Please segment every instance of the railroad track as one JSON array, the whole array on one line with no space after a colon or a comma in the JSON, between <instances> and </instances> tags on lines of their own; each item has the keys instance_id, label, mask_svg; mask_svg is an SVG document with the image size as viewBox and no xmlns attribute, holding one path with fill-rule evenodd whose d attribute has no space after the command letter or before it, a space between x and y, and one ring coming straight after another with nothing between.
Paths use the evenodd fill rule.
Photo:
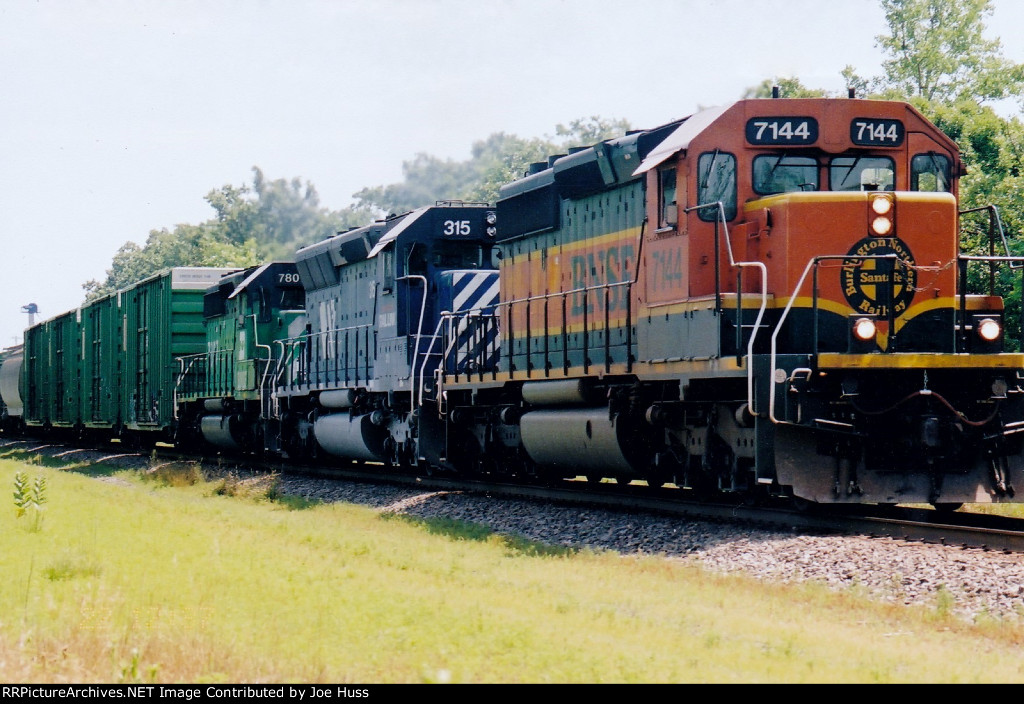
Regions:
<instances>
[{"instance_id":1,"label":"railroad track","mask_svg":"<svg viewBox=\"0 0 1024 704\"><path fill-rule=\"evenodd\" d=\"M588 484L581 480L568 480L548 486L445 477L421 477L364 468L317 468L299 469L314 476L335 477L357 481L397 483L435 491L462 492L549 502L595 506L621 511L634 510L697 520L746 523L789 531L881 537L914 542L1008 552L1024 552L1024 520L963 511L949 512L898 506L876 506L826 507L822 510L800 510L787 506L755 505L724 500L698 501L680 495L688 492L673 488L652 489L642 485Z\"/></svg>"},{"instance_id":2,"label":"railroad track","mask_svg":"<svg viewBox=\"0 0 1024 704\"><path fill-rule=\"evenodd\" d=\"M881 537L912 542L1017 553L1024 553L1024 520L965 511L947 512L899 506L853 506L801 511L788 506L761 505L723 500L696 501L684 495L690 493L673 488L652 489L644 485L589 484L582 480L566 480L545 486L475 478L461 478L445 476L418 476L386 470L381 466L308 467L254 459L232 460L235 466L257 471L301 473L310 476L363 482L396 484L436 492L454 492L574 505L594 506L620 511L634 510L687 519L751 524L790 532ZM61 444L8 439L0 442L0 449L21 449L26 452L41 453L73 463L82 452L93 451L107 456L126 457L134 456L145 462L151 456L135 453L121 453L115 448L82 448ZM157 457L165 461L210 462L209 458L184 454L171 448L157 447Z\"/></svg>"}]
</instances>

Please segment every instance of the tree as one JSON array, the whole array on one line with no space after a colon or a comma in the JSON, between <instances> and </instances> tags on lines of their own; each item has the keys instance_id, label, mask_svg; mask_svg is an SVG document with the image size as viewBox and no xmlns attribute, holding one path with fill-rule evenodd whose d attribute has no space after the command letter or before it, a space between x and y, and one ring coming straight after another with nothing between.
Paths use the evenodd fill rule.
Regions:
<instances>
[{"instance_id":1,"label":"tree","mask_svg":"<svg viewBox=\"0 0 1024 704\"><path fill-rule=\"evenodd\" d=\"M219 239L208 225L178 225L172 232L165 229L151 231L145 245L140 247L137 243L130 241L125 243L114 256L106 278L103 282L92 280L83 284L87 301L114 292L167 268L183 266L248 267L262 260L262 253L255 240L250 239L243 243L233 243Z\"/></svg>"},{"instance_id":2,"label":"tree","mask_svg":"<svg viewBox=\"0 0 1024 704\"><path fill-rule=\"evenodd\" d=\"M365 188L354 194L356 204L335 212L322 207L314 185L296 178L269 180L258 167L253 167L253 184L238 186L229 184L210 191L205 198L215 212L215 217L198 225L182 224L172 230L151 230L144 246L129 241L118 250L103 282L93 280L83 284L88 299L99 297L167 268L178 266L207 266L244 267L272 259L292 259L298 249L340 231L369 224L377 216L407 212L443 199L495 202L500 186L522 175L530 163L573 146L588 145L620 134L630 128L625 120L607 120L594 116L556 126L557 138L529 139L498 133L473 144L471 158L462 162L421 153L403 164L404 179L401 183Z\"/></svg>"},{"instance_id":3,"label":"tree","mask_svg":"<svg viewBox=\"0 0 1024 704\"><path fill-rule=\"evenodd\" d=\"M110 293L167 268L179 266L247 267L273 259L292 260L297 249L350 227L368 224L374 218L369 209L356 206L333 212L321 207L315 187L298 179L267 180L259 167L253 167L253 185L235 186L230 184L209 192L206 198L215 212L214 218L198 225L182 224L171 230L151 230L144 246L129 241L118 250L103 282L93 280L83 284L88 300Z\"/></svg>"},{"instance_id":4,"label":"tree","mask_svg":"<svg viewBox=\"0 0 1024 704\"><path fill-rule=\"evenodd\" d=\"M479 178L480 166L472 160L463 162L442 159L425 153L419 153L410 161L404 162L402 166L404 181L386 186L366 187L353 195L359 206L385 214L399 214L427 205L432 205L439 200L460 198Z\"/></svg>"},{"instance_id":5,"label":"tree","mask_svg":"<svg viewBox=\"0 0 1024 704\"><path fill-rule=\"evenodd\" d=\"M881 0L891 34L877 37L877 44L889 58L882 63L885 74L883 87L908 97L919 96L929 101L975 100L979 103L1019 95L1024 84L1024 66L1007 60L1000 55L1001 43L998 39L987 39L983 36L984 18L992 14L991 0Z\"/></svg>"},{"instance_id":6,"label":"tree","mask_svg":"<svg viewBox=\"0 0 1024 704\"><path fill-rule=\"evenodd\" d=\"M259 167L253 167L253 182L251 187L226 185L207 194L206 199L216 212L216 219L208 224L215 239L240 245L251 239L256 241L265 252L273 258L292 258L295 250L340 230L366 224L372 220L372 215L368 208L351 207L337 212L321 207L315 186L308 181L304 183L299 178L268 180Z\"/></svg>"}]
</instances>

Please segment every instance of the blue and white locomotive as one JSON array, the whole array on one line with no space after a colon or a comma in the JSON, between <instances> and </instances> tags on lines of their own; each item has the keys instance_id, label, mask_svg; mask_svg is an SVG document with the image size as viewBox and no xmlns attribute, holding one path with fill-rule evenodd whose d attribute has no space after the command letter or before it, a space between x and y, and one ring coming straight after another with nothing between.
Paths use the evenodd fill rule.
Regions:
<instances>
[{"instance_id":1,"label":"blue and white locomotive","mask_svg":"<svg viewBox=\"0 0 1024 704\"><path fill-rule=\"evenodd\" d=\"M432 386L443 359L450 369L469 370L475 365L492 367L498 333L492 322L487 330L464 325L461 330L446 330L442 324L455 311L486 310L498 303L498 271L492 267L492 252L496 231L496 212L482 203L443 202L340 234L300 250L296 256L297 271L306 293L307 326L303 334L281 341L274 405L281 425L282 450L291 456L311 456L320 451L348 460L411 465L432 454L420 444L417 407Z\"/></svg>"}]
</instances>

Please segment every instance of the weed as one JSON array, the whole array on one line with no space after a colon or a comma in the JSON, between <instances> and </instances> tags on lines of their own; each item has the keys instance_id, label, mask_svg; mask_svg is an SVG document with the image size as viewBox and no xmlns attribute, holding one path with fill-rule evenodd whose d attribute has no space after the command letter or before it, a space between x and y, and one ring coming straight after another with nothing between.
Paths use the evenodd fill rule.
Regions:
<instances>
[{"instance_id":1,"label":"weed","mask_svg":"<svg viewBox=\"0 0 1024 704\"><path fill-rule=\"evenodd\" d=\"M22 472L17 472L14 477L14 491L13 496L14 500L16 517L20 518L31 513L32 519L30 526L31 531L36 532L41 529L43 504L47 503L47 479L41 475L37 476L29 483L28 475Z\"/></svg>"},{"instance_id":2,"label":"weed","mask_svg":"<svg viewBox=\"0 0 1024 704\"><path fill-rule=\"evenodd\" d=\"M940 584L936 591L936 604L935 606L937 615L941 617L946 617L951 615L956 602L955 598L951 591L947 588L945 584Z\"/></svg>"},{"instance_id":3,"label":"weed","mask_svg":"<svg viewBox=\"0 0 1024 704\"><path fill-rule=\"evenodd\" d=\"M191 486L206 481L200 462L177 463L169 462L151 466L144 476L157 482L161 485L167 487L178 487Z\"/></svg>"},{"instance_id":4,"label":"weed","mask_svg":"<svg viewBox=\"0 0 1024 704\"><path fill-rule=\"evenodd\" d=\"M31 499L28 478L26 474L22 472L17 472L14 477L14 494L13 494L16 513L16 517L20 518L28 511L31 504Z\"/></svg>"},{"instance_id":5,"label":"weed","mask_svg":"<svg viewBox=\"0 0 1024 704\"><path fill-rule=\"evenodd\" d=\"M242 482L237 476L229 474L222 479L216 486L213 491L214 495L235 497L239 495Z\"/></svg>"},{"instance_id":6,"label":"weed","mask_svg":"<svg viewBox=\"0 0 1024 704\"><path fill-rule=\"evenodd\" d=\"M48 566L42 570L43 576L50 581L64 581L79 577L85 577L98 576L102 571L100 566L86 557L66 554L61 556Z\"/></svg>"},{"instance_id":7,"label":"weed","mask_svg":"<svg viewBox=\"0 0 1024 704\"><path fill-rule=\"evenodd\" d=\"M261 474L247 478L243 478L234 473L228 473L213 487L213 495L250 499L254 501L276 501L283 498L279 485L279 475Z\"/></svg>"},{"instance_id":8,"label":"weed","mask_svg":"<svg viewBox=\"0 0 1024 704\"><path fill-rule=\"evenodd\" d=\"M156 682L159 669L159 665L151 665L146 669L145 678L143 676L143 669L141 665L141 655L137 649L132 649L129 663L120 663L120 672L117 681L129 683Z\"/></svg>"}]
</instances>

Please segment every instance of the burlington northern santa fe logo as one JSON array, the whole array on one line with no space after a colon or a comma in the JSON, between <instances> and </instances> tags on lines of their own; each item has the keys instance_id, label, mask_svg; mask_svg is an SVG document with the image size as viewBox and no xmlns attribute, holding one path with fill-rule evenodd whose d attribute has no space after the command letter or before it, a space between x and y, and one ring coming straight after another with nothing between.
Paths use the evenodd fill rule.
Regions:
<instances>
[{"instance_id":1,"label":"burlington northern santa fe logo","mask_svg":"<svg viewBox=\"0 0 1024 704\"><path fill-rule=\"evenodd\" d=\"M882 238L868 237L857 242L849 252L849 256L868 257L872 258L844 260L841 272L841 280L844 296L856 312L870 315L889 316L888 306L891 298L896 317L901 315L912 302L916 284L916 273L913 256L906 244L897 238ZM873 258L892 254L897 256L899 260ZM892 286L891 296L889 292L890 281Z\"/></svg>"}]
</instances>

